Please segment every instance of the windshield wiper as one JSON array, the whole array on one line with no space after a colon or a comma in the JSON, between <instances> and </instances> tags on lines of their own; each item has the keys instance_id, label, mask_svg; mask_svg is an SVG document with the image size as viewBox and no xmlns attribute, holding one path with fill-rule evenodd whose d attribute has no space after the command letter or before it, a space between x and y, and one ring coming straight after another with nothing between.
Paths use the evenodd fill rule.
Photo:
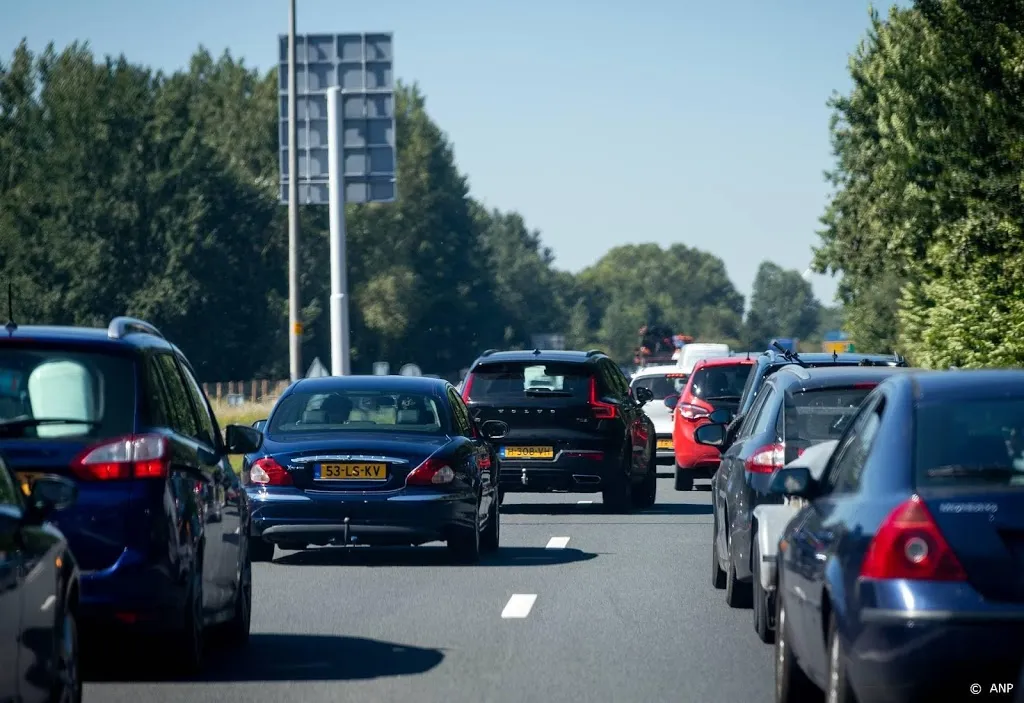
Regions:
<instances>
[{"instance_id":1,"label":"windshield wiper","mask_svg":"<svg viewBox=\"0 0 1024 703\"><path fill-rule=\"evenodd\" d=\"M46 425L84 425L94 429L100 425L98 421L64 418L40 418L18 417L6 420L0 420L0 434L5 435L12 435L30 428Z\"/></svg>"},{"instance_id":2,"label":"windshield wiper","mask_svg":"<svg viewBox=\"0 0 1024 703\"><path fill-rule=\"evenodd\" d=\"M949 465L930 469L926 472L929 478L960 477L972 477L997 480L1024 474L1010 466L1000 465L989 465L985 466L975 465Z\"/></svg>"},{"instance_id":3,"label":"windshield wiper","mask_svg":"<svg viewBox=\"0 0 1024 703\"><path fill-rule=\"evenodd\" d=\"M525 395L551 396L564 397L570 397L574 395L573 393L569 391L540 388L536 388L532 389L525 389Z\"/></svg>"}]
</instances>

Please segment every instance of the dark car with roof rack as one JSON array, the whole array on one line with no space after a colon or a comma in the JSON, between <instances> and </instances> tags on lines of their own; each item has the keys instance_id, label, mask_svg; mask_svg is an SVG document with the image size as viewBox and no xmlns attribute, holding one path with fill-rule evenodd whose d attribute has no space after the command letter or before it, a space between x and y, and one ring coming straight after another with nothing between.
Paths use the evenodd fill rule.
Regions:
<instances>
[{"instance_id":1,"label":"dark car with roof rack","mask_svg":"<svg viewBox=\"0 0 1024 703\"><path fill-rule=\"evenodd\" d=\"M619 513L655 504L657 479L654 425L642 409L653 397L649 388L632 389L619 367L601 351L537 351L486 351L474 362L463 386L463 396L474 422L501 421L508 432L497 438L501 494L516 492L601 492L606 509Z\"/></svg>"}]
</instances>

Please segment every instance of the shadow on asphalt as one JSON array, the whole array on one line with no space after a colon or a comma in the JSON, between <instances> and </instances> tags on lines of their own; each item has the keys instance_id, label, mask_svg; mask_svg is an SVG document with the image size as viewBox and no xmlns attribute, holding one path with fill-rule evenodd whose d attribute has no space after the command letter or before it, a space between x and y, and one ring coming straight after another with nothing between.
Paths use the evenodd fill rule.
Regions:
<instances>
[{"instance_id":1,"label":"shadow on asphalt","mask_svg":"<svg viewBox=\"0 0 1024 703\"><path fill-rule=\"evenodd\" d=\"M535 515L558 516L593 515L624 515L616 513L610 513L606 511L601 503L583 504L555 503L551 504L531 503L502 505L502 515ZM653 507L636 510L628 514L637 516L648 515L709 515L712 511L710 504L676 503L656 503Z\"/></svg>"},{"instance_id":2,"label":"shadow on asphalt","mask_svg":"<svg viewBox=\"0 0 1024 703\"><path fill-rule=\"evenodd\" d=\"M598 555L571 548L549 549L541 547L503 547L493 554L485 554L476 565L454 564L446 547L421 546L417 547L325 547L290 553L275 560L273 564L282 566L397 567L427 567L462 566L466 568L498 567L551 566L592 560Z\"/></svg>"},{"instance_id":3,"label":"shadow on asphalt","mask_svg":"<svg viewBox=\"0 0 1024 703\"><path fill-rule=\"evenodd\" d=\"M443 651L363 638L328 635L253 633L247 646L238 650L228 650L211 641L206 665L201 675L184 678L171 676L158 665L162 657L154 657L151 651L141 655L139 646L117 658L116 665L101 667L94 663L89 667L88 680L98 682L185 680L201 682L251 682L363 680L424 673L439 665L444 658Z\"/></svg>"}]
</instances>

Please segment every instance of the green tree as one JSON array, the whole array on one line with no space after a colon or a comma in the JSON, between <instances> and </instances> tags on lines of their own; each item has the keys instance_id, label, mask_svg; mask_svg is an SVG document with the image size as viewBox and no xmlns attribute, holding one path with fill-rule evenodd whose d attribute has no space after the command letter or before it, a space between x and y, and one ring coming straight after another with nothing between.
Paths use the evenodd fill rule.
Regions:
<instances>
[{"instance_id":1,"label":"green tree","mask_svg":"<svg viewBox=\"0 0 1024 703\"><path fill-rule=\"evenodd\" d=\"M770 261L763 261L759 267L753 283L750 307L746 320L746 336L747 346L756 349L765 349L774 337L792 337L804 339L818 332L821 310L821 305L814 296L810 283L796 270L787 270Z\"/></svg>"}]
</instances>

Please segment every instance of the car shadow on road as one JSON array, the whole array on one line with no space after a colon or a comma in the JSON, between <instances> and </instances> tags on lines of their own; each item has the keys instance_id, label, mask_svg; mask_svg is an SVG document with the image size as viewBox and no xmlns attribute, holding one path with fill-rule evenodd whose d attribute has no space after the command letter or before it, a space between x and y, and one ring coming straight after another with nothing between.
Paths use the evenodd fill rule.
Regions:
<instances>
[{"instance_id":1,"label":"car shadow on road","mask_svg":"<svg viewBox=\"0 0 1024 703\"><path fill-rule=\"evenodd\" d=\"M708 515L712 514L712 505L704 503L657 503L653 506L639 511L635 514L648 515Z\"/></svg>"},{"instance_id":2,"label":"car shadow on road","mask_svg":"<svg viewBox=\"0 0 1024 703\"><path fill-rule=\"evenodd\" d=\"M577 516L588 515L622 515L618 513L609 513L600 502L588 504L552 503L551 504L531 503L510 504L502 506L502 514L507 515ZM634 510L630 515L700 515L711 514L711 504L679 503L656 503L653 507Z\"/></svg>"},{"instance_id":3,"label":"car shadow on road","mask_svg":"<svg viewBox=\"0 0 1024 703\"><path fill-rule=\"evenodd\" d=\"M287 554L275 560L274 564L285 566L394 567L429 567L464 566L468 568L497 567L550 566L593 560L598 555L572 548L558 549L548 549L541 547L502 547L495 553L483 555L478 563L471 565L454 564L446 547L425 545L417 547L322 547Z\"/></svg>"},{"instance_id":4,"label":"car shadow on road","mask_svg":"<svg viewBox=\"0 0 1024 703\"><path fill-rule=\"evenodd\" d=\"M128 658L118 657L115 663L101 667L94 663L89 668L88 680L94 682L185 680L201 682L250 682L363 680L425 673L439 665L444 658L443 651L365 638L328 635L262 633L253 633L246 647L237 651L216 646L215 637L202 673L197 676L182 678L171 676L160 665L161 658L140 647L122 653Z\"/></svg>"}]
</instances>

